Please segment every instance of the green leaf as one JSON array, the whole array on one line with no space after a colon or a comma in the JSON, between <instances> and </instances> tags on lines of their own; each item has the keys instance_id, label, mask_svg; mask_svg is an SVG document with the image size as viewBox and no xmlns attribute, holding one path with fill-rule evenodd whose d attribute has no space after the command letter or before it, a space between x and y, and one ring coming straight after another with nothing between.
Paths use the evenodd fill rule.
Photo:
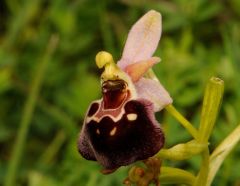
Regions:
<instances>
[{"instance_id":1,"label":"green leaf","mask_svg":"<svg viewBox=\"0 0 240 186\"><path fill-rule=\"evenodd\" d=\"M227 156L233 149L240 140L240 125L238 125L238 126L232 133L228 135L228 137L223 140L221 144L217 147L211 155L210 158L210 168L208 176L207 185L208 186L210 186L215 176L221 165Z\"/></svg>"}]
</instances>

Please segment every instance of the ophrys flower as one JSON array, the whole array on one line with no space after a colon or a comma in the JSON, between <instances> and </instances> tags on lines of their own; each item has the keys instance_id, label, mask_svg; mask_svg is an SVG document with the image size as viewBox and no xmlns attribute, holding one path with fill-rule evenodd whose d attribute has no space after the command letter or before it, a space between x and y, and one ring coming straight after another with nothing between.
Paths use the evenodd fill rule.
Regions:
<instances>
[{"instance_id":1,"label":"ophrys flower","mask_svg":"<svg viewBox=\"0 0 240 186\"><path fill-rule=\"evenodd\" d=\"M155 112L160 110L173 101L168 93L156 78L148 75L152 66L160 61L160 58L152 56L157 47L161 34L161 16L158 12L151 10L140 19L132 28L128 36L122 57L116 65L111 55L106 52L99 52L96 57L96 63L99 68L105 68L101 76L101 81L103 98L93 102L90 106L85 118L78 142L78 148L83 157L89 160L94 160L99 162L105 169L115 169L121 166L127 165L139 160L143 160L154 155L163 147L164 141L164 135L159 124L155 118Z\"/></svg>"}]
</instances>

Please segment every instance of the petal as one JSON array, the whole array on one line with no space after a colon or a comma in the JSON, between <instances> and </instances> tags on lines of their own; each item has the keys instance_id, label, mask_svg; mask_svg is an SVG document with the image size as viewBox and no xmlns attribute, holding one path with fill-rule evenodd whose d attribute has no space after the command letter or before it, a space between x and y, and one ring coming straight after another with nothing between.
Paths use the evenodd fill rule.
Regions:
<instances>
[{"instance_id":1,"label":"petal","mask_svg":"<svg viewBox=\"0 0 240 186\"><path fill-rule=\"evenodd\" d=\"M129 33L128 36L123 52L122 59L118 62L118 66L123 69L124 68L128 65L134 62L149 59L153 54L157 47L158 43L160 39L162 27L161 24L161 14L153 10L152 10L147 13L134 24Z\"/></svg>"},{"instance_id":2,"label":"petal","mask_svg":"<svg viewBox=\"0 0 240 186\"><path fill-rule=\"evenodd\" d=\"M141 98L150 100L154 105L154 111L156 112L161 110L166 106L172 103L172 99L169 94L161 84L159 81L154 80L146 78L142 78L137 82L135 84L138 96Z\"/></svg>"},{"instance_id":3,"label":"petal","mask_svg":"<svg viewBox=\"0 0 240 186\"><path fill-rule=\"evenodd\" d=\"M160 58L156 57L154 57L150 58L151 59L141 61L128 65L124 70L131 78L133 82L135 82L139 80L151 67L160 61Z\"/></svg>"},{"instance_id":4,"label":"petal","mask_svg":"<svg viewBox=\"0 0 240 186\"><path fill-rule=\"evenodd\" d=\"M155 118L153 109L153 105L150 101L142 99L132 100L127 102L124 107L124 113L121 118L116 121L107 116L101 120L97 122L97 121L92 120L85 124L84 134L89 137L88 143L90 144L91 150L94 154L98 162L106 169L115 169L121 166L128 165L136 161L146 159L154 155L163 147L164 141L164 135L161 129L159 124Z\"/></svg>"}]
</instances>

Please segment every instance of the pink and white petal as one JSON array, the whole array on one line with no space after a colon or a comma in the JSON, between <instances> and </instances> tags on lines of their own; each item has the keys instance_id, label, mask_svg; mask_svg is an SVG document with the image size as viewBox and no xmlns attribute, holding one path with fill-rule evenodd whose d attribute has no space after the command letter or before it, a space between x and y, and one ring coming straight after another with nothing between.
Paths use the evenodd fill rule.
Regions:
<instances>
[{"instance_id":1,"label":"pink and white petal","mask_svg":"<svg viewBox=\"0 0 240 186\"><path fill-rule=\"evenodd\" d=\"M173 100L172 99L169 94L161 84L159 81L154 80L146 78L142 78L137 82L136 81L135 85L137 92L139 98L143 98L148 100L152 102L154 105L154 111L157 112L161 110L166 106L172 103Z\"/></svg>"},{"instance_id":2,"label":"pink and white petal","mask_svg":"<svg viewBox=\"0 0 240 186\"><path fill-rule=\"evenodd\" d=\"M124 70L131 78L133 82L135 82L139 80L153 65L157 64L160 60L160 58L156 57L152 57L152 58L134 63L127 66L126 67Z\"/></svg>"},{"instance_id":3,"label":"pink and white petal","mask_svg":"<svg viewBox=\"0 0 240 186\"><path fill-rule=\"evenodd\" d=\"M155 51L157 47L158 43L160 39L162 28L161 14L153 10L151 10L142 17L134 24L129 33L128 36L123 53L122 58L118 63L119 67L123 69L124 68L128 65L137 61L144 60L145 60L151 57Z\"/></svg>"}]
</instances>

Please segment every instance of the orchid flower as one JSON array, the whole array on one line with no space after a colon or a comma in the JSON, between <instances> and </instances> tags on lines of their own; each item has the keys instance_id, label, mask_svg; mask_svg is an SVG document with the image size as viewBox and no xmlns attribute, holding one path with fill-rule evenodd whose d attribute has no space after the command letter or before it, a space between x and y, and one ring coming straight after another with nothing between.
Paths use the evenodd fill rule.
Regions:
<instances>
[{"instance_id":1,"label":"orchid flower","mask_svg":"<svg viewBox=\"0 0 240 186\"><path fill-rule=\"evenodd\" d=\"M132 28L129 33L123 53L122 58L115 64L112 55L106 52L99 52L96 57L96 63L99 68L105 68L101 76L101 81L103 98L99 100L92 102L87 112L78 142L78 149L80 153L85 159L97 161L106 169L117 169L118 167L128 165L136 161L146 159L156 154L164 146L164 135L159 123L155 118L155 112L159 111L172 102L172 100L168 93L160 83L156 77L152 76L147 76L151 71L151 67L160 61L160 58L152 56L157 47L161 34L161 16L158 12L151 10L140 19Z\"/></svg>"}]
</instances>

